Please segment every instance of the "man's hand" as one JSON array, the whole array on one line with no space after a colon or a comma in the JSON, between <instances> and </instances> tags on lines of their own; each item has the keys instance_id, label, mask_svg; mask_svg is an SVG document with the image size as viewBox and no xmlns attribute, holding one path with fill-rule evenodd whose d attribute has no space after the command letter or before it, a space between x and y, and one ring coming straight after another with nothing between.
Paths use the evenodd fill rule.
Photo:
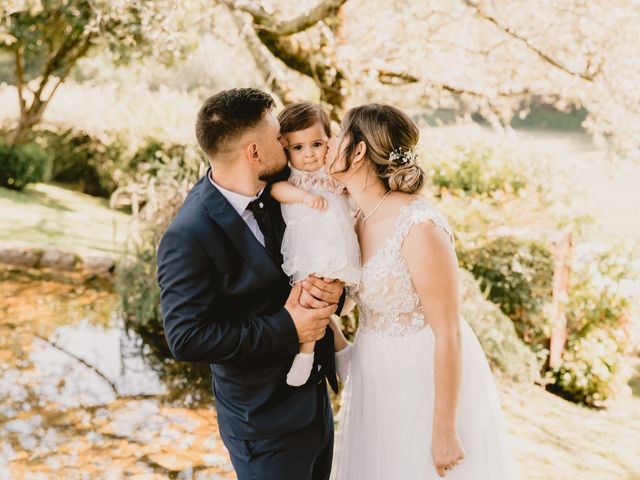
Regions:
<instances>
[{"instance_id":1,"label":"man's hand","mask_svg":"<svg viewBox=\"0 0 640 480\"><path fill-rule=\"evenodd\" d=\"M306 308L300 304L299 300L302 289L301 282L297 282L292 289L284 307L290 315L293 321L298 334L299 343L303 343L317 341L324 337L326 328L329 323L330 317L337 310L337 304L332 304L317 308Z\"/></svg>"},{"instance_id":2,"label":"man's hand","mask_svg":"<svg viewBox=\"0 0 640 480\"><path fill-rule=\"evenodd\" d=\"M301 282L303 290L300 296L300 303L303 307L310 308L322 308L332 304L337 305L343 292L344 284L339 281L326 278L322 279L312 275L310 275L307 279Z\"/></svg>"}]
</instances>

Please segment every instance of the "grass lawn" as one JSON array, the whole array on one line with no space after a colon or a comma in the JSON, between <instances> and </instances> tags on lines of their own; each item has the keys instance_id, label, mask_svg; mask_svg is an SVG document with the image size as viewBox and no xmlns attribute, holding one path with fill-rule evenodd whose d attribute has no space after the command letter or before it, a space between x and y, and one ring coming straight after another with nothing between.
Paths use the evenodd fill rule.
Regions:
<instances>
[{"instance_id":1,"label":"grass lawn","mask_svg":"<svg viewBox=\"0 0 640 480\"><path fill-rule=\"evenodd\" d=\"M8 244L49 247L53 246L83 254L98 254L116 256L121 252L129 231L130 215L110 209L107 200L91 196L54 185L38 183L31 185L21 193L0 187L0 242Z\"/></svg>"},{"instance_id":2,"label":"grass lawn","mask_svg":"<svg viewBox=\"0 0 640 480\"><path fill-rule=\"evenodd\" d=\"M530 480L578 479L583 480L631 480L640 478L640 398L637 391L634 396L620 397L605 410L593 410L567 401L533 385L501 385L501 399L508 423L509 431L513 439L513 449L523 473L523 479Z\"/></svg>"}]
</instances>

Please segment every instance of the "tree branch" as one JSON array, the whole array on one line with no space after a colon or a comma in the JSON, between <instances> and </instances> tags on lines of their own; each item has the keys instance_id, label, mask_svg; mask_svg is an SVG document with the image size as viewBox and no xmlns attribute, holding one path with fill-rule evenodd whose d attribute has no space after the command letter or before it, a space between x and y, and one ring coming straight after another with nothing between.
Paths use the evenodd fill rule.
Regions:
<instances>
[{"instance_id":1,"label":"tree branch","mask_svg":"<svg viewBox=\"0 0 640 480\"><path fill-rule=\"evenodd\" d=\"M331 15L338 10L348 0L323 0L314 7L293 19L281 20L268 13L264 9L258 2L247 0L221 0L226 6L233 10L239 10L250 14L257 28L271 32L275 34L284 36L289 35L303 31L311 27L321 20Z\"/></svg>"},{"instance_id":2,"label":"tree branch","mask_svg":"<svg viewBox=\"0 0 640 480\"><path fill-rule=\"evenodd\" d=\"M36 333L34 336L47 343L56 349L66 354L74 359L83 365L90 369L105 381L109 385L116 397L120 397L115 383L108 378L101 370L87 362L87 361L72 353L62 347L54 341Z\"/></svg>"},{"instance_id":3,"label":"tree branch","mask_svg":"<svg viewBox=\"0 0 640 480\"><path fill-rule=\"evenodd\" d=\"M24 76L23 57L24 48L19 43L14 51L15 53L15 66L16 86L18 95L20 111L21 115L24 115L26 111L26 101L24 95L25 80Z\"/></svg>"},{"instance_id":4,"label":"tree branch","mask_svg":"<svg viewBox=\"0 0 640 480\"><path fill-rule=\"evenodd\" d=\"M79 59L83 57L88 51L91 46L91 41L94 34L90 33L85 38L82 46L80 46L74 55L73 55L68 59L66 68L58 78L57 82L54 86L47 99L42 102L42 109L46 108L51 99L60 85L64 82Z\"/></svg>"},{"instance_id":5,"label":"tree branch","mask_svg":"<svg viewBox=\"0 0 640 480\"><path fill-rule=\"evenodd\" d=\"M475 11L478 16L492 24L497 28L511 37L523 43L526 47L537 55L541 59L555 67L573 76L576 76L585 80L592 82L599 73L602 65L598 65L593 72L588 68L583 72L577 72L567 67L531 43L529 39L519 34L510 26L501 24L497 18L486 12L481 8L479 4L472 0L464 0L464 3Z\"/></svg>"},{"instance_id":6,"label":"tree branch","mask_svg":"<svg viewBox=\"0 0 640 480\"><path fill-rule=\"evenodd\" d=\"M413 84L423 82L429 84L431 87L440 89L451 93L460 95L464 94L482 98L486 98L487 94L457 86L453 86L449 84L438 82L433 82L429 80L423 80L408 72L399 72L387 70L383 70L374 68L370 68L363 71L367 73L374 71L377 73L378 80L381 84L393 86ZM526 89L519 91L511 91L505 90L495 92L498 97L512 97L525 96L531 94L530 89Z\"/></svg>"},{"instance_id":7,"label":"tree branch","mask_svg":"<svg viewBox=\"0 0 640 480\"><path fill-rule=\"evenodd\" d=\"M234 11L229 11L239 32L245 39L247 47L253 58L257 68L262 74L268 87L280 98L282 102L286 104L291 92L290 88L285 87L271 71L271 65L267 56L263 50L263 45L256 36L255 32L249 23L245 23L239 14ZM249 29L252 31L247 31Z\"/></svg>"},{"instance_id":8,"label":"tree branch","mask_svg":"<svg viewBox=\"0 0 640 480\"><path fill-rule=\"evenodd\" d=\"M377 77L379 82L384 85L395 85L393 86L417 83L421 80L419 78L409 73L405 72L396 72L387 70L375 69L369 69L364 71L368 73L374 71L377 73Z\"/></svg>"}]
</instances>

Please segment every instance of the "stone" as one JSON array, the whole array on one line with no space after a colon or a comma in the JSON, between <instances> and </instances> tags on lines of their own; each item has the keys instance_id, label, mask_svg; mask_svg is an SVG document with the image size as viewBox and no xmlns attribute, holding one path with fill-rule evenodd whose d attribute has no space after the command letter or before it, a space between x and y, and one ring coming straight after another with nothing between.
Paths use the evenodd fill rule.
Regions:
<instances>
[{"instance_id":1,"label":"stone","mask_svg":"<svg viewBox=\"0 0 640 480\"><path fill-rule=\"evenodd\" d=\"M115 272L115 262L113 258L102 256L95 256L91 255L82 257L83 268L93 273L102 274L107 274Z\"/></svg>"},{"instance_id":2,"label":"stone","mask_svg":"<svg viewBox=\"0 0 640 480\"><path fill-rule=\"evenodd\" d=\"M40 266L46 268L51 268L61 270L74 270L77 260L77 258L75 254L55 249L51 249L44 252L40 260Z\"/></svg>"},{"instance_id":3,"label":"stone","mask_svg":"<svg viewBox=\"0 0 640 480\"><path fill-rule=\"evenodd\" d=\"M32 268L37 266L43 254L43 252L39 250L26 249L22 248L5 248L0 250L0 263L3 263L18 266Z\"/></svg>"}]
</instances>

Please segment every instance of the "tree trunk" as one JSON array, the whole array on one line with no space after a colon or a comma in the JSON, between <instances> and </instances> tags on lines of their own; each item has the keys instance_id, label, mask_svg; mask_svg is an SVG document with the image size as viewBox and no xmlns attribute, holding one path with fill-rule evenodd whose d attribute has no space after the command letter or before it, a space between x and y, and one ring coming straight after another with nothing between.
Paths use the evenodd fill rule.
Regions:
<instances>
[{"instance_id":1,"label":"tree trunk","mask_svg":"<svg viewBox=\"0 0 640 480\"><path fill-rule=\"evenodd\" d=\"M346 77L337 60L336 45L340 40L340 31L343 21L341 8L347 0L320 0L316 6L294 19L282 21L269 14L257 3L227 0L221 2L234 12L243 11L252 17L254 31L260 41L272 55L288 67L309 78L314 82L319 90L321 101L329 111L331 118L337 121L341 119L346 103ZM314 26L320 29L320 44L303 45L291 36ZM259 57L257 63L264 62ZM283 102L287 104L287 99L283 98Z\"/></svg>"},{"instance_id":2,"label":"tree trunk","mask_svg":"<svg viewBox=\"0 0 640 480\"><path fill-rule=\"evenodd\" d=\"M38 111L34 111L33 107L20 116L18 124L16 128L10 132L8 139L8 146L15 147L21 145L27 140L29 134L34 126L40 122L42 118L43 108L39 108Z\"/></svg>"}]
</instances>

